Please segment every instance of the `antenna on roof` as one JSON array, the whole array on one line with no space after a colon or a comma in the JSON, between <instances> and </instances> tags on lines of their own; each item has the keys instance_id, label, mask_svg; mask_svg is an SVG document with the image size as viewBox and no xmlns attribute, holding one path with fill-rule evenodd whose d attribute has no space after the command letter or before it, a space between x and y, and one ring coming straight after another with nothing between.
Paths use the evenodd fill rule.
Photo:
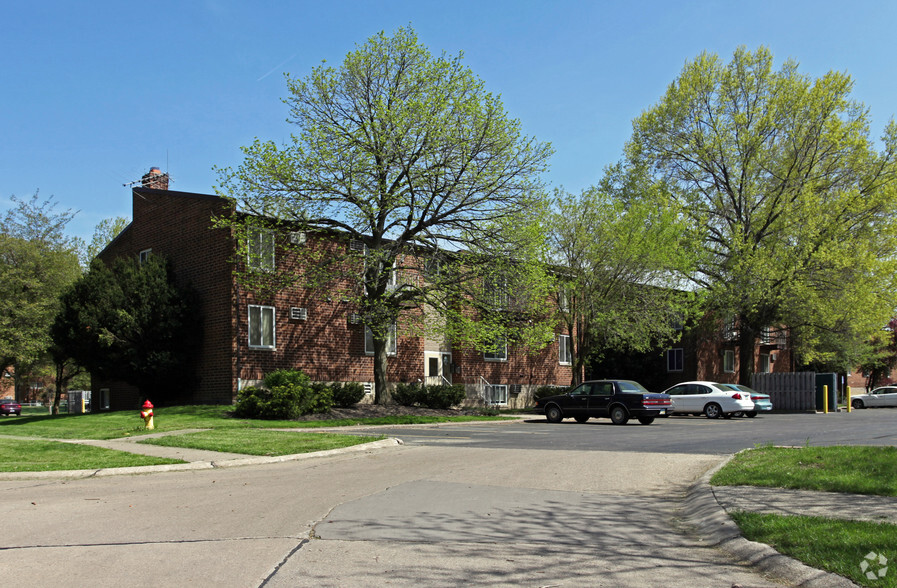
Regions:
<instances>
[{"instance_id":1,"label":"antenna on roof","mask_svg":"<svg viewBox=\"0 0 897 588\"><path fill-rule=\"evenodd\" d=\"M128 183L123 184L123 187L133 186L141 183L142 187L155 189L168 190L169 181L172 181L168 173L163 173L159 167L153 166L148 173L144 174L140 180L136 180Z\"/></svg>"}]
</instances>

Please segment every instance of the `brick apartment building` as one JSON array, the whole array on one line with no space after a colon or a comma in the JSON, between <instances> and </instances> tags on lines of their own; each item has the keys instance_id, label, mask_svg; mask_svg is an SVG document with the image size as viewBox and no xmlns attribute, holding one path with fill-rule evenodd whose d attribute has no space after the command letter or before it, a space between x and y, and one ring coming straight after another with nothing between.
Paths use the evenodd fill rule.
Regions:
<instances>
[{"instance_id":1,"label":"brick apartment building","mask_svg":"<svg viewBox=\"0 0 897 588\"><path fill-rule=\"evenodd\" d=\"M132 192L133 207L132 222L98 255L105 263L122 256L164 255L171 260L177 279L193 286L200 296L203 333L196 370L197 383L192 394L180 400L186 403L232 404L241 388L258 383L268 372L282 368L301 369L315 381L363 383L368 391L373 391L373 356L366 330L347 303L318 290L291 287L263 300L241 286L232 274L238 245L230 229L214 227L213 219L228 213L228 201L218 196L168 190L168 176L154 168ZM560 334L551 345L534 355L512 347L492 353L454 347L449 341L404 335L400 327L388 360L388 382L443 381L465 385L469 402L509 406L522 405L536 387L543 385L566 386L572 381L572 369L561 352L565 345ZM120 382L93 382L93 393L99 408L128 409L138 405L138 390ZM307 237L319 247L349 247L350 243L335 239L320 243L321 237ZM275 263L289 263L287 256L277 256Z\"/></svg>"}]
</instances>

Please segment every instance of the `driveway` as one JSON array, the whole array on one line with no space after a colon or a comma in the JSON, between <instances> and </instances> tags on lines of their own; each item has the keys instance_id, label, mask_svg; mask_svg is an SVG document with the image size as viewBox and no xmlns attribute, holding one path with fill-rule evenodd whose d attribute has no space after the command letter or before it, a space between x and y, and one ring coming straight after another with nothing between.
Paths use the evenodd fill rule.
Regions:
<instances>
[{"instance_id":1,"label":"driveway","mask_svg":"<svg viewBox=\"0 0 897 588\"><path fill-rule=\"evenodd\" d=\"M4 531L0 536L0 574L6 586L62 585L119 586L444 586L464 584L531 586L767 586L775 584L703 544L680 517L687 485L722 459L719 455L593 451L499 449L443 446L402 446L373 452L250 467L69 480L1 481L0 508Z\"/></svg>"}]
</instances>

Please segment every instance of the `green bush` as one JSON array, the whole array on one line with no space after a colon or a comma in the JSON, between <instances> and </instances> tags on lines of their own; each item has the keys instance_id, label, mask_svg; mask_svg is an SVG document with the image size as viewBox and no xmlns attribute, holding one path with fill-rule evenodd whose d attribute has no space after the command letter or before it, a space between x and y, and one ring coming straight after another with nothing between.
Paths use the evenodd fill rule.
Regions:
<instances>
[{"instance_id":1,"label":"green bush","mask_svg":"<svg viewBox=\"0 0 897 588\"><path fill-rule=\"evenodd\" d=\"M413 383L400 383L396 385L391 394L392 400L396 403L403 406L416 406L422 403L425 393L423 386L418 382Z\"/></svg>"},{"instance_id":2,"label":"green bush","mask_svg":"<svg viewBox=\"0 0 897 588\"><path fill-rule=\"evenodd\" d=\"M425 387L424 406L435 409L447 409L459 404L465 399L466 395L465 387L459 383L455 385L442 385Z\"/></svg>"},{"instance_id":3,"label":"green bush","mask_svg":"<svg viewBox=\"0 0 897 588\"><path fill-rule=\"evenodd\" d=\"M535 392L533 394L533 400L540 399L540 398L562 394L568 389L560 386L543 385L536 388Z\"/></svg>"},{"instance_id":4,"label":"green bush","mask_svg":"<svg viewBox=\"0 0 897 588\"><path fill-rule=\"evenodd\" d=\"M435 409L447 409L461 403L466 396L465 388L462 384L427 386L417 383L399 383L392 391L392 400L398 404L405 406L418 406Z\"/></svg>"},{"instance_id":5,"label":"green bush","mask_svg":"<svg viewBox=\"0 0 897 588\"><path fill-rule=\"evenodd\" d=\"M306 374L295 370L279 370L266 375L264 380L265 388L249 387L239 392L235 413L238 418L249 418L286 420L293 419L306 414L328 412L333 404L333 391L327 386L313 386Z\"/></svg>"},{"instance_id":6,"label":"green bush","mask_svg":"<svg viewBox=\"0 0 897 588\"><path fill-rule=\"evenodd\" d=\"M347 382L345 383L334 383L331 387L333 402L335 406L344 408L353 406L362 400L365 395L364 386L357 382Z\"/></svg>"}]
</instances>

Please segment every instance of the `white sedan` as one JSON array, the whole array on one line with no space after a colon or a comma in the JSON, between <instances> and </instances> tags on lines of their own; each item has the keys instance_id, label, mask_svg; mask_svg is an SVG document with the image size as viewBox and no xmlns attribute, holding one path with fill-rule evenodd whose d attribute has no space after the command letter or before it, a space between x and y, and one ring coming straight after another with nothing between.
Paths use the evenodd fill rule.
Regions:
<instances>
[{"instance_id":1,"label":"white sedan","mask_svg":"<svg viewBox=\"0 0 897 588\"><path fill-rule=\"evenodd\" d=\"M748 393L733 390L713 382L701 381L679 383L664 391L664 393L670 395L673 402L673 415L690 414L703 414L712 419L722 417L730 419L733 413L754 411L754 405Z\"/></svg>"},{"instance_id":2,"label":"white sedan","mask_svg":"<svg viewBox=\"0 0 897 588\"><path fill-rule=\"evenodd\" d=\"M871 392L864 394L851 395L851 402L852 408L857 409L872 407L897 407L897 386L887 386L874 389Z\"/></svg>"}]
</instances>

